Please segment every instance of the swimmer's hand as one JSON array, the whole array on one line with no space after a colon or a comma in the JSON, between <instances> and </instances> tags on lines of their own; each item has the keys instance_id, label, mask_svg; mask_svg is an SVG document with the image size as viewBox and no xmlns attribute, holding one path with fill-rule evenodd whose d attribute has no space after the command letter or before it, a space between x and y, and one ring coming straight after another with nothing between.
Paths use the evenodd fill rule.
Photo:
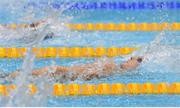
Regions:
<instances>
[{"instance_id":1,"label":"swimmer's hand","mask_svg":"<svg viewBox=\"0 0 180 108\"><path fill-rule=\"evenodd\" d=\"M16 71L8 75L8 78L15 78L21 73L18 71Z\"/></svg>"}]
</instances>

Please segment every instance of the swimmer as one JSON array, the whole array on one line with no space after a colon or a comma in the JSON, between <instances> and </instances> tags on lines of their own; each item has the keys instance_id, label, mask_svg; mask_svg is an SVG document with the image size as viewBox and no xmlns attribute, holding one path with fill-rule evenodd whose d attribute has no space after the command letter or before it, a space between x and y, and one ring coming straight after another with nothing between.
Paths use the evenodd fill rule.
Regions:
<instances>
[{"instance_id":1,"label":"swimmer","mask_svg":"<svg viewBox=\"0 0 180 108\"><path fill-rule=\"evenodd\" d=\"M35 29L39 26L45 23L47 21L42 20L42 21L35 22L30 24L26 24L23 26L18 25L14 24L20 28L22 27L25 28L30 28ZM3 28L12 29L16 29L16 27L11 27L10 25L6 24L2 25L0 25L1 30Z\"/></svg>"},{"instance_id":2,"label":"swimmer","mask_svg":"<svg viewBox=\"0 0 180 108\"><path fill-rule=\"evenodd\" d=\"M35 30L37 30L38 26L39 26L45 23L46 21L43 20L35 23L32 23L28 26L26 27L33 28ZM47 34L44 38L44 40L45 40L53 38L54 34L55 33L51 32Z\"/></svg>"},{"instance_id":3,"label":"swimmer","mask_svg":"<svg viewBox=\"0 0 180 108\"><path fill-rule=\"evenodd\" d=\"M39 26L43 25L43 24L47 22L45 20L41 20L43 21L40 21L29 24L22 26L25 28L29 28L35 31L36 30L37 30ZM44 40L50 39L53 38L54 34L55 33L51 32L47 34L44 38ZM8 25L0 25L0 29L6 28L9 29L15 29L13 28Z\"/></svg>"},{"instance_id":4,"label":"swimmer","mask_svg":"<svg viewBox=\"0 0 180 108\"><path fill-rule=\"evenodd\" d=\"M33 70L32 72L32 76L38 76L47 75L50 77L60 77L60 76L66 79L73 81L77 79L77 78L81 78L84 80L90 80L95 78L99 79L100 78L109 76L116 73L123 73L123 72L136 69L141 63L143 61L143 57L131 57L129 60L121 64L117 64L112 60L107 61L107 60L102 63L98 63L98 61L91 64L87 64L71 66L70 67L60 66L49 66L42 68ZM8 75L8 77L13 78L14 78L19 74L19 70ZM51 73L47 73L50 71L49 70L53 70L55 71ZM7 76L6 74L5 76Z\"/></svg>"}]
</instances>

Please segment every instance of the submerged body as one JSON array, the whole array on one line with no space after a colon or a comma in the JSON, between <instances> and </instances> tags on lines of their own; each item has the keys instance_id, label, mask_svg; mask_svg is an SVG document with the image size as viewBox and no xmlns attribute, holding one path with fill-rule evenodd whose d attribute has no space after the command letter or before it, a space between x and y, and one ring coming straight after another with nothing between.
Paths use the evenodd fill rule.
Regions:
<instances>
[{"instance_id":1,"label":"submerged body","mask_svg":"<svg viewBox=\"0 0 180 108\"><path fill-rule=\"evenodd\" d=\"M47 75L50 77L60 77L65 79L72 80L72 81L78 79L76 78L80 78L84 80L90 80L94 78L100 78L109 76L116 73L121 73L126 71L135 69L139 66L142 61L142 57L132 57L132 58L125 62L121 64L117 64L112 60L107 60L100 63L98 61L91 64L87 64L71 66L68 67L64 66L49 66L42 68L33 70L32 75L34 76L38 76ZM19 73L19 71L17 71L12 73L11 74L7 76L12 78L16 77Z\"/></svg>"}]
</instances>

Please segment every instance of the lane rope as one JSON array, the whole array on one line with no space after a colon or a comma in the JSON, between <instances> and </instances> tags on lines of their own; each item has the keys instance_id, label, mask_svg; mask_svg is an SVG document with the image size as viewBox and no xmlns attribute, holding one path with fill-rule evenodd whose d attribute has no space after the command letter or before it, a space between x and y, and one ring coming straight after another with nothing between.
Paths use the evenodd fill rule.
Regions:
<instances>
[{"instance_id":1,"label":"lane rope","mask_svg":"<svg viewBox=\"0 0 180 108\"><path fill-rule=\"evenodd\" d=\"M70 24L66 25L72 30L87 31L157 31L168 30L173 31L180 30L180 23L176 22L172 23L162 22L164 23L122 23L118 24L110 23L104 24L106 23L100 23L92 24L94 23L80 24Z\"/></svg>"},{"instance_id":2,"label":"lane rope","mask_svg":"<svg viewBox=\"0 0 180 108\"><path fill-rule=\"evenodd\" d=\"M113 47L108 48L102 47L93 48L91 47L49 47L45 48L33 48L33 51L31 52L35 53L37 58L58 58L56 57L65 58L72 58L89 57L101 57L105 56L110 57L121 56L130 54L137 50L138 50L138 48L122 47L123 48ZM26 53L27 49L25 48L4 48L0 47L0 58L23 58Z\"/></svg>"},{"instance_id":3,"label":"lane rope","mask_svg":"<svg viewBox=\"0 0 180 108\"><path fill-rule=\"evenodd\" d=\"M180 24L179 22L167 23L169 22L158 23L152 22L154 23L121 23L117 24L113 23L88 23L80 24L82 23L74 24L66 24L65 27L67 27L72 30L85 31L164 31L162 30L176 31L180 30ZM6 25L3 26L13 29L21 28L25 28L29 27L29 24L10 24Z\"/></svg>"},{"instance_id":4,"label":"lane rope","mask_svg":"<svg viewBox=\"0 0 180 108\"><path fill-rule=\"evenodd\" d=\"M130 83L126 84L120 83L106 84L108 83L94 84L74 84L76 83L70 84L57 84L59 83L50 86L50 85L43 89L52 89L52 91L50 94L54 96L82 96L101 95L131 95L150 94L157 94L155 95L162 94L180 94L180 82L166 83L167 82L154 83L149 82L145 83ZM9 96L9 92L14 90L16 89L16 85L12 84L10 85L0 85L0 95L3 96ZM36 94L37 93L41 91L38 91L38 87L34 84L30 84L26 86L29 88L29 94L32 95Z\"/></svg>"}]
</instances>

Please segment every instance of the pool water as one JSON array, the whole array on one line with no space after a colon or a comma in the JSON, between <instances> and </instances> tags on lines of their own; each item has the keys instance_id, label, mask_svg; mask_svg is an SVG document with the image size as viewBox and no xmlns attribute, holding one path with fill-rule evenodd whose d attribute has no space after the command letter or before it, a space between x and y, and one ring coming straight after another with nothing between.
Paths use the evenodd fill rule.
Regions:
<instances>
[{"instance_id":1,"label":"pool water","mask_svg":"<svg viewBox=\"0 0 180 108\"><path fill-rule=\"evenodd\" d=\"M120 47L141 47L148 46L161 32L165 33L162 40L159 44L154 46L149 54L149 60L144 62L138 69L133 71L122 74L115 74L115 75L100 79L94 79L90 81L84 81L80 79L76 80L72 82L64 82L67 83L81 83L79 84L88 83L98 84L101 83L130 83L134 82L138 83L153 82L151 83L168 82L168 83L175 82L180 82L179 78L180 74L180 33L179 31L165 31L141 32L137 31L133 32L117 32L96 31L92 32L86 31L73 32L68 37L63 35L63 33L59 33L55 38L43 41L41 44L42 47L46 47L50 46L57 47L62 46L69 47L73 46L86 47L113 47L111 46ZM100 106L137 106L179 106L180 100L180 95L118 95L116 96L79 96L57 97L49 96L47 100L41 106L62 106L66 107L71 106L87 107ZM180 14L178 14L179 10L120 10L122 11L114 10L85 10L79 11L75 10L77 11L64 12L64 16L74 16L70 23L110 23L125 23L136 22L134 23L148 22L146 23L154 22L158 23L163 22L180 22ZM57 65L70 66L75 64L79 64L93 62L97 58L85 58L73 59L56 58L54 59L36 59L34 62L34 68L38 68L55 64ZM11 72L21 68L23 60L21 59L0 59L0 67L2 72ZM0 9L0 23L4 23L19 22L18 18L20 15L10 12L9 13L9 9L2 6ZM0 40L1 44L0 45L2 47L23 47L23 44L19 41ZM124 57L119 57L113 58L118 62L122 62L128 59L129 55ZM1 80L2 85L8 83L2 80ZM38 106L37 102L36 104L30 106ZM157 0L160 1L166 1L164 0ZM133 0L138 1L140 0ZM4 104L0 105L3 106Z\"/></svg>"}]
</instances>

